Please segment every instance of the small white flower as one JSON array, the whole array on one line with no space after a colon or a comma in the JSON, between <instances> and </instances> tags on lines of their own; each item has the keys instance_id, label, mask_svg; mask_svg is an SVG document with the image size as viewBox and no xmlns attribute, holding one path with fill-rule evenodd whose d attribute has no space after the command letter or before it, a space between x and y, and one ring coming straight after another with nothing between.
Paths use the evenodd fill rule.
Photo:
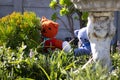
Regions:
<instances>
[{"instance_id":1,"label":"small white flower","mask_svg":"<svg viewBox=\"0 0 120 80\"><path fill-rule=\"evenodd\" d=\"M32 50L33 49L30 49L30 53L29 54L30 58L32 58L34 53Z\"/></svg>"}]
</instances>

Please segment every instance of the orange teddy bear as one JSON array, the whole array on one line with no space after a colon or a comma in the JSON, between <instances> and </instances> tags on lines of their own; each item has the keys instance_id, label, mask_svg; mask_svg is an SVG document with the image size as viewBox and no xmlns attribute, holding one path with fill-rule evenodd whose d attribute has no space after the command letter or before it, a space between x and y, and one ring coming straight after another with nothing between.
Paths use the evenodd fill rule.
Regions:
<instances>
[{"instance_id":1,"label":"orange teddy bear","mask_svg":"<svg viewBox=\"0 0 120 80\"><path fill-rule=\"evenodd\" d=\"M65 52L69 52L71 48L70 44L66 41L59 40L54 37L57 35L58 31L59 24L55 22L53 22L53 21L46 18L47 17L42 17L41 22L42 27L41 28L42 37L43 35L45 41L44 43L44 46L45 50L49 51L47 50L49 49L53 50L57 48L62 50L62 48Z\"/></svg>"}]
</instances>

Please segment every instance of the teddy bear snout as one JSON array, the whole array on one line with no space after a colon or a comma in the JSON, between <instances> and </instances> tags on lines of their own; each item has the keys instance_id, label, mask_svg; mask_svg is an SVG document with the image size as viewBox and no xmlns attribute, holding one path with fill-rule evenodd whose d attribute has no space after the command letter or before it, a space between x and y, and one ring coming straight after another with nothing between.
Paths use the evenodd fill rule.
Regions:
<instances>
[{"instance_id":1,"label":"teddy bear snout","mask_svg":"<svg viewBox=\"0 0 120 80\"><path fill-rule=\"evenodd\" d=\"M42 33L46 33L46 30L44 29L42 29Z\"/></svg>"}]
</instances>

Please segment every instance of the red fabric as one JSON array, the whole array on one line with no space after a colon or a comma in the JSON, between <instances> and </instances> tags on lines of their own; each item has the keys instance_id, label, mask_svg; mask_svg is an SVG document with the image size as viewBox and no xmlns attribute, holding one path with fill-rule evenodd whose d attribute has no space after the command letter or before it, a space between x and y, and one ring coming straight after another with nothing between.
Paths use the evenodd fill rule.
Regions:
<instances>
[{"instance_id":1,"label":"red fabric","mask_svg":"<svg viewBox=\"0 0 120 80\"><path fill-rule=\"evenodd\" d=\"M46 40L44 46L46 49L47 50L49 48L53 50L56 48L62 49L62 41L60 40L55 39L57 38L53 38L49 40Z\"/></svg>"}]
</instances>

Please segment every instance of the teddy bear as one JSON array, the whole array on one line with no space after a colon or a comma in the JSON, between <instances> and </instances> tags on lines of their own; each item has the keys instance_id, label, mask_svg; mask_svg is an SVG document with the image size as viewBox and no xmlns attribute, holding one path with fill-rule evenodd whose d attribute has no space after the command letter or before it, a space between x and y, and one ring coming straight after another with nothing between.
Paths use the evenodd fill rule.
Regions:
<instances>
[{"instance_id":1,"label":"teddy bear","mask_svg":"<svg viewBox=\"0 0 120 80\"><path fill-rule=\"evenodd\" d=\"M78 42L78 47L74 49L74 55L77 56L83 55L87 55L91 54L91 49L89 40L87 34L87 27L84 27L80 29L74 31L75 36L77 37L79 41Z\"/></svg>"},{"instance_id":2,"label":"teddy bear","mask_svg":"<svg viewBox=\"0 0 120 80\"><path fill-rule=\"evenodd\" d=\"M55 49L59 49L65 51L65 52L69 52L71 49L71 44L70 46L69 42L60 40L61 39L57 39L56 36L58 32L59 24L58 23L48 19L47 18L43 16L41 19L41 33L44 38L44 47L45 51L51 50L54 51Z\"/></svg>"}]
</instances>

